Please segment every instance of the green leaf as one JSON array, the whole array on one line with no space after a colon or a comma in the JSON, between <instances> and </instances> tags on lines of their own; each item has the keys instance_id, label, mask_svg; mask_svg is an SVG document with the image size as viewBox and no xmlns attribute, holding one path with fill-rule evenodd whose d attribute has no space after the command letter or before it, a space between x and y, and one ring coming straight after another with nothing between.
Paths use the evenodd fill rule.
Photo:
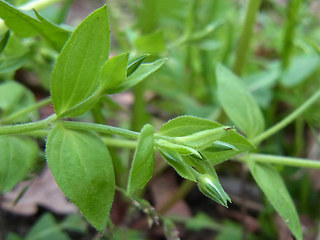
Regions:
<instances>
[{"instance_id":1,"label":"green leaf","mask_svg":"<svg viewBox=\"0 0 320 240\"><path fill-rule=\"evenodd\" d=\"M0 61L0 74L6 73L9 72L13 72L18 69L29 59L29 55L28 54L24 54L26 55L23 55L15 57L6 57L5 59L1 60Z\"/></svg>"},{"instance_id":2,"label":"green leaf","mask_svg":"<svg viewBox=\"0 0 320 240\"><path fill-rule=\"evenodd\" d=\"M213 135L203 139L202 143L205 143L206 148L201 150L201 154L205 156L212 164L217 164L223 161L227 160L236 155L242 152L248 151L254 148L249 141L242 136L236 132L227 128L227 134L224 134L217 140L215 135ZM157 133L157 135L164 136L172 137L176 139L183 137L182 139L188 136L187 141L190 136L203 137L204 135L201 136L201 133L210 133L216 129L225 128L222 125L216 122L196 117L190 116L180 116L169 121L162 126ZM193 143L190 138L189 144L196 145L198 144L195 142ZM228 147L225 146L229 143ZM207 141L208 138L211 141Z\"/></svg>"},{"instance_id":3,"label":"green leaf","mask_svg":"<svg viewBox=\"0 0 320 240\"><path fill-rule=\"evenodd\" d=\"M217 235L216 240L231 240L229 239L235 240L239 240L243 239L242 235L243 233L243 228L241 224L242 223L237 223L226 220L227 221L223 221L222 226L222 227ZM255 239L248 231L247 235L247 239Z\"/></svg>"},{"instance_id":4,"label":"green leaf","mask_svg":"<svg viewBox=\"0 0 320 240\"><path fill-rule=\"evenodd\" d=\"M61 228L65 230L68 230L79 233L84 234L87 232L87 225L83 218L79 215L71 214L72 215L67 215L63 221L60 225Z\"/></svg>"},{"instance_id":5,"label":"green leaf","mask_svg":"<svg viewBox=\"0 0 320 240\"><path fill-rule=\"evenodd\" d=\"M113 57L111 59L107 60L105 64L102 66L100 74L100 84L99 89L103 92L108 94L112 94L117 92L118 89L121 84L125 79L127 76L127 67L129 55L128 53L124 53Z\"/></svg>"},{"instance_id":6,"label":"green leaf","mask_svg":"<svg viewBox=\"0 0 320 240\"><path fill-rule=\"evenodd\" d=\"M54 178L60 188L69 199L76 204L83 215L97 230L101 232L108 222L108 216L111 206L113 200L115 184L114 174L111 157L106 147L100 138L94 133L87 131L78 131L65 129L61 126L57 125L49 132L46 149L47 162Z\"/></svg>"},{"instance_id":7,"label":"green leaf","mask_svg":"<svg viewBox=\"0 0 320 240\"><path fill-rule=\"evenodd\" d=\"M17 103L12 109L10 113L10 114L14 114L14 113L22 110L26 108L27 107L34 105L36 102L34 94L28 89L24 87L24 92L23 94ZM27 122L31 120L34 120L32 121L39 119L39 114L37 110L33 110L33 111L28 112L28 114L22 115L11 120L10 119L10 123L18 123Z\"/></svg>"},{"instance_id":8,"label":"green leaf","mask_svg":"<svg viewBox=\"0 0 320 240\"><path fill-rule=\"evenodd\" d=\"M196 182L196 178L194 172L195 170L190 166L184 162L180 154L174 151L169 148L162 147L158 147L159 150L162 156L167 162L169 165L173 167L178 174L182 177L191 181L192 181Z\"/></svg>"},{"instance_id":9,"label":"green leaf","mask_svg":"<svg viewBox=\"0 0 320 240\"><path fill-rule=\"evenodd\" d=\"M281 73L280 64L276 62L267 66L265 71L260 71L257 73L252 74L247 77L243 79L248 89L249 90L256 101L262 108L268 108L272 100L273 92L273 88L279 78Z\"/></svg>"},{"instance_id":10,"label":"green leaf","mask_svg":"<svg viewBox=\"0 0 320 240\"><path fill-rule=\"evenodd\" d=\"M163 32L161 31L157 31L150 34L141 36L135 39L133 44L135 48L138 52L144 53L148 53L156 55L164 51L165 50L165 46Z\"/></svg>"},{"instance_id":11,"label":"green leaf","mask_svg":"<svg viewBox=\"0 0 320 240\"><path fill-rule=\"evenodd\" d=\"M218 65L216 72L217 76L218 92L218 96L221 104L224 110L229 117L235 124L238 128L244 132L250 139L258 135L263 132L264 128L264 121L263 116L259 108L257 103L252 96L237 77L229 70L222 65Z\"/></svg>"},{"instance_id":12,"label":"green leaf","mask_svg":"<svg viewBox=\"0 0 320 240\"><path fill-rule=\"evenodd\" d=\"M206 214L202 212L200 212L193 216L193 217L186 220L186 223L185 227L189 230L195 231L199 231L205 229L216 230L214 231L219 230L220 226L219 224Z\"/></svg>"},{"instance_id":13,"label":"green leaf","mask_svg":"<svg viewBox=\"0 0 320 240\"><path fill-rule=\"evenodd\" d=\"M121 83L119 87L115 93L122 92L134 86L143 80L157 70L165 63L167 59L166 58L162 58L150 63L143 63L131 74Z\"/></svg>"},{"instance_id":14,"label":"green leaf","mask_svg":"<svg viewBox=\"0 0 320 240\"><path fill-rule=\"evenodd\" d=\"M197 156L193 155L186 155L182 156L183 161L190 166L199 173L201 174L214 175L212 176L216 175L216 173L213 166L212 165L205 157L198 158Z\"/></svg>"},{"instance_id":15,"label":"green leaf","mask_svg":"<svg viewBox=\"0 0 320 240\"><path fill-rule=\"evenodd\" d=\"M0 85L0 116L4 117L14 113L34 104L35 104L35 98L32 92L28 89L22 85L14 81L10 81ZM34 120L38 119L39 115L36 109L27 115L18 117L13 119L8 122L13 123L17 123L26 122L30 120L30 119Z\"/></svg>"},{"instance_id":16,"label":"green leaf","mask_svg":"<svg viewBox=\"0 0 320 240\"><path fill-rule=\"evenodd\" d=\"M320 60L319 56L315 55L307 55L305 56L301 56L293 58L292 62L288 68L283 74L281 78L281 84L287 87L292 87L297 85L305 80L313 74L318 68L320 64Z\"/></svg>"},{"instance_id":17,"label":"green leaf","mask_svg":"<svg viewBox=\"0 0 320 240\"><path fill-rule=\"evenodd\" d=\"M6 46L10 37L10 31L7 31L2 37L0 41L0 54L2 53Z\"/></svg>"},{"instance_id":18,"label":"green leaf","mask_svg":"<svg viewBox=\"0 0 320 240\"><path fill-rule=\"evenodd\" d=\"M10 112L14 106L18 103L20 98L23 96L24 92L24 88L19 84L13 81L9 81L0 85L0 113L4 113L5 114Z\"/></svg>"},{"instance_id":19,"label":"green leaf","mask_svg":"<svg viewBox=\"0 0 320 240\"><path fill-rule=\"evenodd\" d=\"M131 194L140 189L144 188L144 187L151 177L153 173L154 169L155 160L154 159L154 129L152 125L148 124L142 128L140 135L137 148L134 157L131 168L128 182L127 191Z\"/></svg>"},{"instance_id":20,"label":"green leaf","mask_svg":"<svg viewBox=\"0 0 320 240\"><path fill-rule=\"evenodd\" d=\"M211 163L216 165L233 157L238 154L245 152L250 151L254 149L254 146L245 138L239 134L234 132L232 134L224 136L220 140L213 143L212 145L201 152Z\"/></svg>"},{"instance_id":21,"label":"green leaf","mask_svg":"<svg viewBox=\"0 0 320 240\"><path fill-rule=\"evenodd\" d=\"M10 232L6 237L5 240L23 240L18 234Z\"/></svg>"},{"instance_id":22,"label":"green leaf","mask_svg":"<svg viewBox=\"0 0 320 240\"><path fill-rule=\"evenodd\" d=\"M55 49L59 51L62 47L69 36L69 32L59 27L40 16L35 10L36 17L34 17L29 14L19 10L5 1L4 0L0 0L0 17L4 20L6 25L14 32L21 37L27 37L39 35L42 35Z\"/></svg>"},{"instance_id":23,"label":"green leaf","mask_svg":"<svg viewBox=\"0 0 320 240\"><path fill-rule=\"evenodd\" d=\"M69 236L61 230L59 226L56 222L52 214L46 213L34 224L32 228L28 233L25 238L25 240L58 240L56 239L63 240L70 240Z\"/></svg>"},{"instance_id":24,"label":"green leaf","mask_svg":"<svg viewBox=\"0 0 320 240\"><path fill-rule=\"evenodd\" d=\"M249 164L250 170L252 175L259 186L271 203L272 205L287 225L293 234L298 240L302 240L302 233L298 215L296 209L292 200L280 175L271 165L263 163L257 163L252 159L250 159Z\"/></svg>"},{"instance_id":25,"label":"green leaf","mask_svg":"<svg viewBox=\"0 0 320 240\"><path fill-rule=\"evenodd\" d=\"M127 67L127 76L131 75L142 63L149 55L150 57L150 54L144 54L140 55L134 58L129 60L129 63Z\"/></svg>"},{"instance_id":26,"label":"green leaf","mask_svg":"<svg viewBox=\"0 0 320 240\"><path fill-rule=\"evenodd\" d=\"M33 165L37 157L38 152L38 148L37 144L33 141L27 138L20 138L13 136L0 136L0 147L1 151L0 158L0 192L6 192L10 190L20 181L26 176L30 169Z\"/></svg>"},{"instance_id":27,"label":"green leaf","mask_svg":"<svg viewBox=\"0 0 320 240\"><path fill-rule=\"evenodd\" d=\"M108 19L106 5L90 14L74 31L58 57L51 77L50 84L51 95L52 101L55 111L58 116L75 106L86 99L94 93L99 83L99 76L101 67L108 57L110 43ZM88 105L76 112L76 115L80 115L89 109L93 105Z\"/></svg>"},{"instance_id":28,"label":"green leaf","mask_svg":"<svg viewBox=\"0 0 320 240\"><path fill-rule=\"evenodd\" d=\"M182 116L175 118L167 122L161 127L157 133L157 134L162 136L177 137L181 137L190 135L198 132L212 129L217 128L222 126L222 125L216 122L196 117L190 116Z\"/></svg>"}]
</instances>

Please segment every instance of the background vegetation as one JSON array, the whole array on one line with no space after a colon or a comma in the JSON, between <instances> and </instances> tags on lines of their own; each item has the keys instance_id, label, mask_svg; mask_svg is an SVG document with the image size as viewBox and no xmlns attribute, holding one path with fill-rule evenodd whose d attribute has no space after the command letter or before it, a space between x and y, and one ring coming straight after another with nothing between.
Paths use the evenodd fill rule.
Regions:
<instances>
[{"instance_id":1,"label":"background vegetation","mask_svg":"<svg viewBox=\"0 0 320 240\"><path fill-rule=\"evenodd\" d=\"M58 192L50 193L61 198L62 205L54 208L54 203L44 199L51 191L44 190L53 184L47 179L43 135L36 136L37 144L30 142L29 149L37 148L37 161L25 179L29 180L11 190L2 188L0 221L2 239L179 239L185 239L295 239L319 239L319 194L320 186L319 169L319 120L320 28L320 5L318 1L236 0L147 0L127 1L111 0L107 3L111 33L111 57L129 51L131 56L143 56L150 62L162 57L169 59L161 68L129 91L107 97L100 101L86 114L79 116L78 120L112 125L139 132L146 123L152 124L157 131L165 122L180 115L190 115L216 121L224 125L233 126L257 147L247 155L239 155L228 161L215 165L221 183L232 202L225 208L201 194L195 184L184 180L156 154L156 166L153 176L142 193L135 200L122 191L126 186L136 142L119 138L103 138L112 155L118 189L115 196L110 216L112 220L101 237ZM50 41L50 37L26 29L25 34L8 33L5 23L0 21L0 125L6 125L43 119L53 113L49 92L49 79L62 43ZM63 28L69 32L89 13L83 9L96 9L103 5L104 1L39 1L34 5L23 0L11 0L11 4L29 9L36 8L42 16L57 24L69 24ZM0 19L6 17L0 6ZM35 192L41 192L40 196L32 198Z\"/></svg>"}]
</instances>

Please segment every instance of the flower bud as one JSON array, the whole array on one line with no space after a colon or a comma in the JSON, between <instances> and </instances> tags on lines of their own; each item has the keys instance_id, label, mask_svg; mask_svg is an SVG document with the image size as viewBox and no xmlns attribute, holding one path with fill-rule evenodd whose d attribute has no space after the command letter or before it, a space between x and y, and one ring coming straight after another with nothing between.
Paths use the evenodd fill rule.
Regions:
<instances>
[{"instance_id":1,"label":"flower bud","mask_svg":"<svg viewBox=\"0 0 320 240\"><path fill-rule=\"evenodd\" d=\"M198 187L201 192L206 196L210 198L220 204L226 207L227 207L227 201L231 202L231 200L227 194L225 192L219 182L217 176L211 176L207 174L203 174L198 177Z\"/></svg>"},{"instance_id":2,"label":"flower bud","mask_svg":"<svg viewBox=\"0 0 320 240\"><path fill-rule=\"evenodd\" d=\"M181 137L176 137L175 139L176 143L179 143L195 149L199 151L205 149L213 144L214 142L231 133L235 130L234 129L230 127L218 127L216 128L202 131L189 135Z\"/></svg>"},{"instance_id":3,"label":"flower bud","mask_svg":"<svg viewBox=\"0 0 320 240\"><path fill-rule=\"evenodd\" d=\"M180 154L185 155L194 155L199 158L201 159L202 157L198 151L190 147L179 144L177 144L164 140L158 140L156 143L158 146L163 147L167 149L170 149Z\"/></svg>"}]
</instances>

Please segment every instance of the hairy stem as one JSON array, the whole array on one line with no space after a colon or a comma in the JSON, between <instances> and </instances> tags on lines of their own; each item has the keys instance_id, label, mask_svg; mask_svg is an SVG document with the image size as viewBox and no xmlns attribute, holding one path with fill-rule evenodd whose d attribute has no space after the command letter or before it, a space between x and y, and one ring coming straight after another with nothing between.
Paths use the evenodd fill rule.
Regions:
<instances>
[{"instance_id":1,"label":"hairy stem","mask_svg":"<svg viewBox=\"0 0 320 240\"><path fill-rule=\"evenodd\" d=\"M318 100L320 99L320 90L318 90L315 94L308 99L308 100L292 113L285 118L281 121L258 136L251 141L252 143L256 145L267 138L276 133L285 127L293 121L305 111L313 104Z\"/></svg>"},{"instance_id":2,"label":"hairy stem","mask_svg":"<svg viewBox=\"0 0 320 240\"><path fill-rule=\"evenodd\" d=\"M256 16L260 6L261 2L261 0L249 0L246 13L244 24L241 33L237 48L236 54L236 58L233 66L233 70L237 75L241 76L243 72L244 67L246 63L246 59L249 51L251 39L252 37L253 28L256 20Z\"/></svg>"},{"instance_id":3,"label":"hairy stem","mask_svg":"<svg viewBox=\"0 0 320 240\"><path fill-rule=\"evenodd\" d=\"M78 122L64 121L63 120L62 125L66 127L66 128L80 130L90 130L102 133L109 134L114 134L122 136L133 139L138 139L140 133L129 130L111 126L107 125L98 124L92 123Z\"/></svg>"},{"instance_id":4,"label":"hairy stem","mask_svg":"<svg viewBox=\"0 0 320 240\"><path fill-rule=\"evenodd\" d=\"M54 114L43 120L29 123L19 124L3 126L0 126L0 135L17 134L35 131L49 128L49 127L52 122L56 120L56 115Z\"/></svg>"}]
</instances>

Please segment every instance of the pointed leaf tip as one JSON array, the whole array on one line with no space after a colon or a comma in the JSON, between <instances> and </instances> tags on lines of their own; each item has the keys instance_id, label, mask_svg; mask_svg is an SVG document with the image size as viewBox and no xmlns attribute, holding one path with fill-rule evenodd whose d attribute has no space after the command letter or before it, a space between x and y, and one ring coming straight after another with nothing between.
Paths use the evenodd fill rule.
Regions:
<instances>
[{"instance_id":1,"label":"pointed leaf tip","mask_svg":"<svg viewBox=\"0 0 320 240\"><path fill-rule=\"evenodd\" d=\"M98 135L92 132L84 131L70 130L58 125L56 125L49 133L46 146L46 150L47 162L54 178L58 186L63 192L79 209L88 222L100 232L104 229L109 219L109 213L113 200L115 185L114 172L112 164L112 160L108 150Z\"/></svg>"}]
</instances>

